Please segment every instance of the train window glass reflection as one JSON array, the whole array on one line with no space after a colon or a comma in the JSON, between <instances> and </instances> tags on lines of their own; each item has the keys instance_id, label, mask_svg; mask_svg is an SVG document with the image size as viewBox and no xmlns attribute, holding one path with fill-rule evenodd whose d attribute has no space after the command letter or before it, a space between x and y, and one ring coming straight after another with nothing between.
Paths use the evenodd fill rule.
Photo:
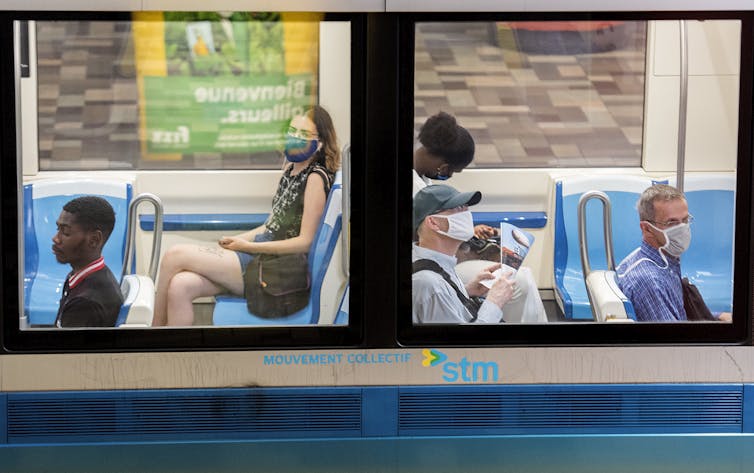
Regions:
<instances>
[{"instance_id":1,"label":"train window glass reflection","mask_svg":"<svg viewBox=\"0 0 754 473\"><path fill-rule=\"evenodd\" d=\"M417 23L416 27L415 124L417 131L426 118L440 111L451 113L467 126L477 145L476 157L470 167L532 167L639 166L641 162L646 36L646 22L620 21L573 21L566 22Z\"/></svg>"},{"instance_id":2,"label":"train window glass reflection","mask_svg":"<svg viewBox=\"0 0 754 473\"><path fill-rule=\"evenodd\" d=\"M416 32L413 182L412 318L414 325L456 324L701 321L711 323L730 322L733 305L733 291L741 23L736 20L688 21L688 81L684 127L679 119L680 22L416 23ZM583 203L586 268L581 263L579 200L590 191L601 191L610 209L612 228L604 221L600 195ZM678 135L685 136L684 174L677 175ZM555 150L568 148L579 154L576 160L561 156ZM698 289L701 310L693 310L693 285ZM508 279L493 273L502 264L504 273L515 270ZM610 234L611 253L605 245L604 233ZM496 283L482 285L483 278Z\"/></svg>"},{"instance_id":3,"label":"train window glass reflection","mask_svg":"<svg viewBox=\"0 0 754 473\"><path fill-rule=\"evenodd\" d=\"M351 22L327 20L319 13L228 13L133 13L130 21L43 21L15 22L17 43L29 39L29 74L20 73L18 127L24 145L18 157L24 180L19 192L23 215L18 247L23 277L21 329L183 326L327 326L348 324L348 249L342 233L346 190L340 163L350 158ZM26 62L17 54L17 70ZM288 257L281 265L274 256Z\"/></svg>"},{"instance_id":4,"label":"train window glass reflection","mask_svg":"<svg viewBox=\"0 0 754 473\"><path fill-rule=\"evenodd\" d=\"M39 170L106 169L275 169L280 166L278 150L282 148L282 123L294 111L317 101L321 15L266 13L163 13L154 14L136 13L131 21L41 21L36 23L36 44L38 83Z\"/></svg>"}]
</instances>

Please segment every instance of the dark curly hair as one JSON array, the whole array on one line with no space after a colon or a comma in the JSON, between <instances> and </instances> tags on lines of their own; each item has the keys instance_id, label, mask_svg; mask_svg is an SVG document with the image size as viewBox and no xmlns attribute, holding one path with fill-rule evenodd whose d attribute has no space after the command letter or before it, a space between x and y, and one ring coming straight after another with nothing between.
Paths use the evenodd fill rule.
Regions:
<instances>
[{"instance_id":1,"label":"dark curly hair","mask_svg":"<svg viewBox=\"0 0 754 473\"><path fill-rule=\"evenodd\" d=\"M108 239L114 227L115 221L115 213L111 205L103 198L96 196L83 196L73 199L64 205L63 210L73 215L75 219L75 223L82 227L86 232L97 230L101 231L103 238L103 245Z\"/></svg>"},{"instance_id":2,"label":"dark curly hair","mask_svg":"<svg viewBox=\"0 0 754 473\"><path fill-rule=\"evenodd\" d=\"M419 141L430 154L440 157L454 168L464 168L473 160L475 148L474 142L468 131L457 123L456 119L448 113L441 112L428 118L419 132Z\"/></svg>"}]
</instances>

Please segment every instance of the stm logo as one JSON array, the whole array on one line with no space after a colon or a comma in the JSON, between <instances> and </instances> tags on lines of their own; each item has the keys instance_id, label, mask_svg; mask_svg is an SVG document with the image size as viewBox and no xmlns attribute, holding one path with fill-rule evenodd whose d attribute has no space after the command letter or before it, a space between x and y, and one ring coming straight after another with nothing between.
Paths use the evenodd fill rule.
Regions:
<instances>
[{"instance_id":1,"label":"stm logo","mask_svg":"<svg viewBox=\"0 0 754 473\"><path fill-rule=\"evenodd\" d=\"M465 382L494 382L498 381L498 366L496 362L469 361L464 357L459 362L448 361L447 355L437 350L431 349L422 349L423 358L422 366L427 367L435 367L441 364L443 373L442 379L447 382L451 383L460 381Z\"/></svg>"}]
</instances>

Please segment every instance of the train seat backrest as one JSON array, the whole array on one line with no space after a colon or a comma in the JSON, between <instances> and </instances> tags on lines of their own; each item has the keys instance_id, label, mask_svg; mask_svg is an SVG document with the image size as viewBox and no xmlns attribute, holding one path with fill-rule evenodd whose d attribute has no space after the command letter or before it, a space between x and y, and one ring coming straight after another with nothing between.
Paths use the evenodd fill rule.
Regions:
<instances>
[{"instance_id":1,"label":"train seat backrest","mask_svg":"<svg viewBox=\"0 0 754 473\"><path fill-rule=\"evenodd\" d=\"M116 323L116 327L148 327L152 325L154 310L155 291L154 282L149 276L131 274L124 277L121 283L121 290L124 301L118 316Z\"/></svg>"},{"instance_id":2,"label":"train seat backrest","mask_svg":"<svg viewBox=\"0 0 754 473\"><path fill-rule=\"evenodd\" d=\"M690 248L681 256L681 269L684 276L697 286L710 310L714 312L730 311L732 307L732 293L735 227L735 195L736 177L734 173L688 174L684 180L684 191L689 207L689 213L694 216L694 222L691 226L692 238ZM675 185L675 176L669 179L671 185Z\"/></svg>"},{"instance_id":3,"label":"train seat backrest","mask_svg":"<svg viewBox=\"0 0 754 473\"><path fill-rule=\"evenodd\" d=\"M323 284L332 256L341 234L342 218L342 172L338 171L332 188L328 196L320 224L309 251L309 269L311 276L311 293L309 302L305 308L295 313L285 317L270 319L257 316L248 312L245 299L227 296L216 296L216 303L213 313L213 325L300 325L317 324L319 319L321 291Z\"/></svg>"},{"instance_id":4,"label":"train seat backrest","mask_svg":"<svg viewBox=\"0 0 754 473\"><path fill-rule=\"evenodd\" d=\"M73 198L85 195L97 195L102 197L112 205L116 215L115 227L103 250L106 263L117 279L121 273L125 249L128 208L132 195L132 187L130 183L121 181L105 181L85 179L61 180L38 181L24 185L24 313L30 325L53 325L56 317L61 293L66 276L70 271L70 266L58 263L51 250L53 236L57 231L56 222L64 205Z\"/></svg>"},{"instance_id":5,"label":"train seat backrest","mask_svg":"<svg viewBox=\"0 0 754 473\"><path fill-rule=\"evenodd\" d=\"M351 286L347 285L344 293L334 321L334 325L348 325L349 321L349 299L350 287Z\"/></svg>"},{"instance_id":6,"label":"train seat backrest","mask_svg":"<svg viewBox=\"0 0 754 473\"><path fill-rule=\"evenodd\" d=\"M593 320L593 316L587 293L581 262L578 235L577 209L579 200L582 194L591 190L599 190L605 192L610 199L612 210L612 234L615 265L642 243L636 204L641 193L655 181L648 177L624 175L591 175L587 177L575 176L564 177L557 180L555 186L555 217L554 272L556 300L567 319ZM587 204L586 211L589 262L592 270L607 270L604 240L604 224L601 203L595 199Z\"/></svg>"}]
</instances>

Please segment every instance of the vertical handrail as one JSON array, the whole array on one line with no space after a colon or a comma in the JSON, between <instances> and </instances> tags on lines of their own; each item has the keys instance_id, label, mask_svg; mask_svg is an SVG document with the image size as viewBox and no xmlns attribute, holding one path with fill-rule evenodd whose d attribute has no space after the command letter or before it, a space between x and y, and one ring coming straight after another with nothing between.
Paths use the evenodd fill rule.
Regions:
<instances>
[{"instance_id":1,"label":"vertical handrail","mask_svg":"<svg viewBox=\"0 0 754 473\"><path fill-rule=\"evenodd\" d=\"M138 206L143 202L148 201L154 206L155 217L152 246L152 252L149 270L149 276L155 282L159 263L163 222L163 207L160 199L156 195L149 193L142 193L135 198L129 205L129 212L127 224L127 235L125 257L121 277L121 281L127 273L133 259L133 254L135 250L136 223Z\"/></svg>"},{"instance_id":2,"label":"vertical handrail","mask_svg":"<svg viewBox=\"0 0 754 473\"><path fill-rule=\"evenodd\" d=\"M680 71L679 78L680 82L678 134L677 153L677 167L676 186L679 191L683 192L684 182L685 160L685 153L687 122L688 90L688 23L684 20L679 20L680 46Z\"/></svg>"},{"instance_id":3,"label":"vertical handrail","mask_svg":"<svg viewBox=\"0 0 754 473\"><path fill-rule=\"evenodd\" d=\"M612 243L611 204L608 196L602 191L593 190L585 193L579 199L577 216L579 225L578 232L580 250L583 274L585 278L591 273L588 254L588 244L586 232L586 215L585 210L587 202L593 198L599 199L603 204L604 236L608 271L614 271L615 268Z\"/></svg>"},{"instance_id":4,"label":"vertical handrail","mask_svg":"<svg viewBox=\"0 0 754 473\"><path fill-rule=\"evenodd\" d=\"M342 154L342 214L341 235L342 243L341 247L342 255L341 261L343 274L346 278L350 278L350 253L349 249L350 237L350 195L351 173L350 161L351 155L351 148L350 144L346 144L343 149Z\"/></svg>"}]
</instances>

